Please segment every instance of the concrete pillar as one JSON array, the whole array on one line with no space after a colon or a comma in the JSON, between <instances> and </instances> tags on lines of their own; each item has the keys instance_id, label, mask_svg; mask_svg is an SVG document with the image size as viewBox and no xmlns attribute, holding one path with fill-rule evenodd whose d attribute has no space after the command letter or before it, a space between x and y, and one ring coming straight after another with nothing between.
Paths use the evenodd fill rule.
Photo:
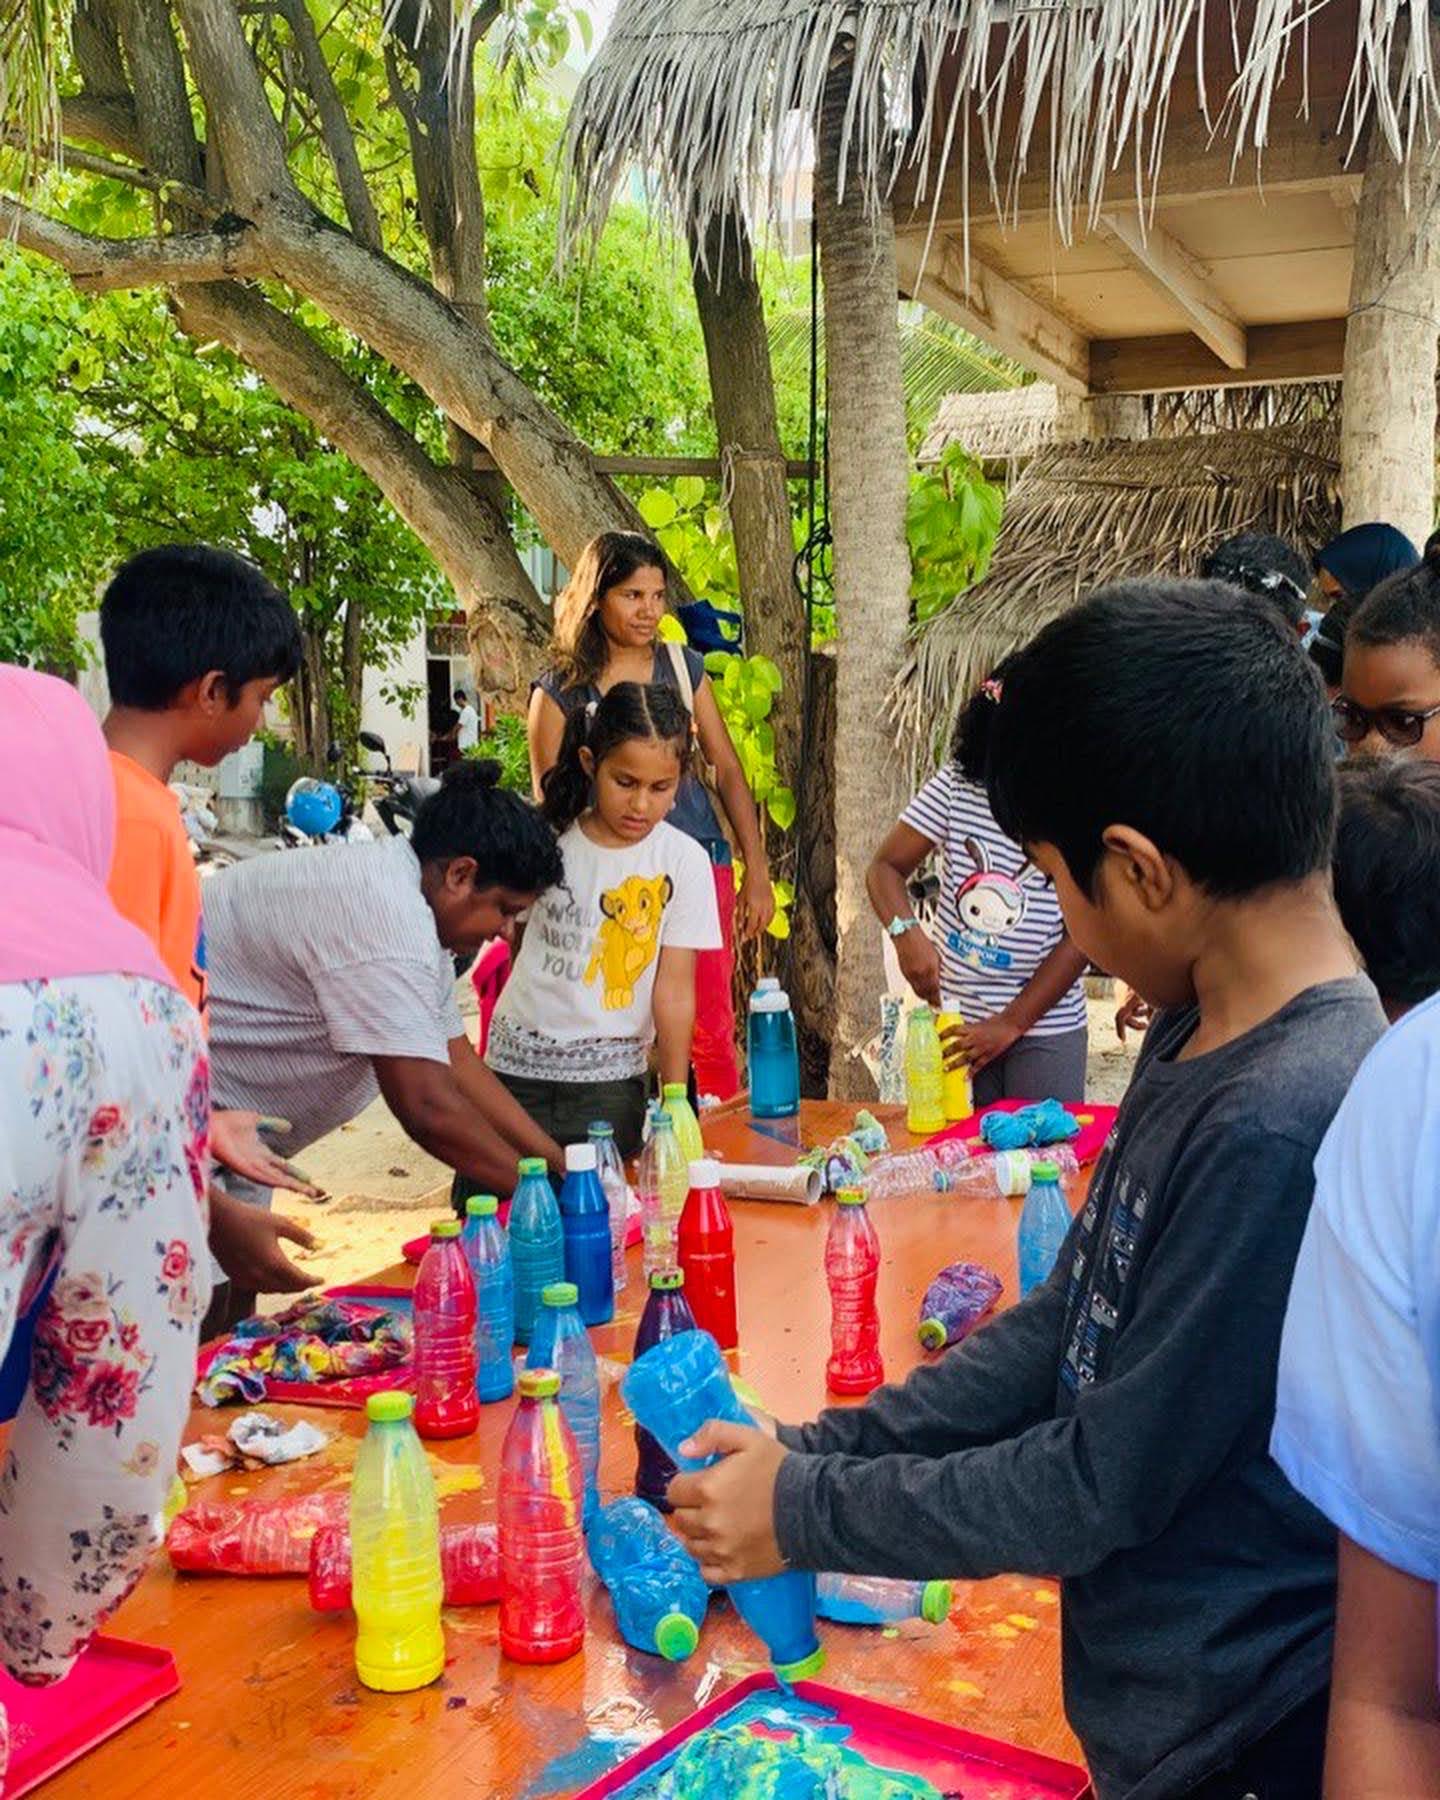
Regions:
<instances>
[{"instance_id":1,"label":"concrete pillar","mask_svg":"<svg viewBox=\"0 0 1440 1800\"><path fill-rule=\"evenodd\" d=\"M1053 441L1058 444L1099 441L1140 441L1150 436L1144 397L1136 394L1081 396L1060 392L1058 397Z\"/></svg>"}]
</instances>

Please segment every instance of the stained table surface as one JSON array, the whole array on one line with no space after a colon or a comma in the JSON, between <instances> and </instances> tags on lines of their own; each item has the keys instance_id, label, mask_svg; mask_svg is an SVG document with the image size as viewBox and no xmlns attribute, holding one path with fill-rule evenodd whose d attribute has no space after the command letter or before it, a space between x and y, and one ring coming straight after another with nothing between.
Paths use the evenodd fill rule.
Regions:
<instances>
[{"instance_id":1,"label":"stained table surface","mask_svg":"<svg viewBox=\"0 0 1440 1800\"><path fill-rule=\"evenodd\" d=\"M398 1698L369 1693L354 1678L350 1616L311 1613L302 1579L178 1576L162 1554L108 1629L117 1634L167 1646L177 1655L182 1691L44 1787L47 1798L264 1794L267 1800L412 1800L421 1795L529 1800L572 1794L614 1760L618 1740L634 1745L683 1719L697 1704L762 1665L760 1647L726 1605L715 1602L695 1655L677 1666L631 1651L617 1635L605 1592L593 1578L586 1647L566 1664L521 1668L499 1657L496 1608L446 1609L447 1671L435 1687ZM1050 1582L1010 1577L958 1586L951 1620L937 1627L914 1621L887 1633L823 1623L827 1683L1074 1761L1080 1757L1060 1707L1058 1594ZM821 1258L831 1207L734 1201L741 1345L736 1368L780 1418L808 1419L822 1406L830 1314ZM914 1333L921 1296L940 1266L963 1257L993 1267L1014 1299L1017 1203L921 1195L874 1208L883 1256L879 1293L887 1375L897 1379L923 1357ZM336 1437L322 1454L279 1471L217 1476L192 1488L192 1498L258 1497L345 1484L364 1421L356 1412L284 1406L279 1415L309 1418ZM513 1404L487 1405L475 1437L430 1448L446 1518L494 1518L500 1447ZM796 1152L734 1108L706 1118L707 1145L730 1162L791 1162ZM604 1398L602 1498L628 1492L635 1472L632 1428L613 1387ZM643 1293L636 1247L616 1321L592 1334L601 1357L627 1361ZM838 1103L805 1102L800 1129L810 1145L847 1130L854 1110ZM234 1410L195 1408L186 1439L227 1429ZM897 1111L880 1108L896 1146L909 1142ZM413 1272L401 1265L376 1279L408 1283Z\"/></svg>"}]
</instances>

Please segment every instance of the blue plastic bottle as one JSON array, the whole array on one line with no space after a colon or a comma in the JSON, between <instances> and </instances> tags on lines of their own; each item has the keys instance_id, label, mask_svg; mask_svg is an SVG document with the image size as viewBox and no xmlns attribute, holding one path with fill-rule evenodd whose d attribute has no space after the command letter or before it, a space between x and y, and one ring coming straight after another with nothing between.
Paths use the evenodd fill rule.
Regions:
<instances>
[{"instance_id":1,"label":"blue plastic bottle","mask_svg":"<svg viewBox=\"0 0 1440 1800\"><path fill-rule=\"evenodd\" d=\"M659 1270L649 1277L649 1295L640 1320L632 1353L633 1361L656 1343L682 1332L696 1329L696 1322L683 1292L684 1276L680 1269ZM638 1425L635 1429L637 1464L635 1490L640 1499L663 1512L671 1510L665 1493L676 1472L674 1465L651 1434Z\"/></svg>"},{"instance_id":2,"label":"blue plastic bottle","mask_svg":"<svg viewBox=\"0 0 1440 1800\"><path fill-rule=\"evenodd\" d=\"M598 1176L596 1146L588 1142L566 1147L566 1174L559 1197L564 1243L564 1277L578 1288L580 1315L588 1327L609 1322L614 1315L613 1250L610 1231L609 1203Z\"/></svg>"},{"instance_id":3,"label":"blue plastic bottle","mask_svg":"<svg viewBox=\"0 0 1440 1800\"><path fill-rule=\"evenodd\" d=\"M799 1067L794 1019L788 998L775 977L762 978L750 999L747 1040L751 1116L764 1119L795 1117L799 1109Z\"/></svg>"},{"instance_id":4,"label":"blue plastic bottle","mask_svg":"<svg viewBox=\"0 0 1440 1800\"><path fill-rule=\"evenodd\" d=\"M498 1199L492 1195L470 1196L462 1242L477 1293L476 1351L477 1363L476 1394L481 1403L507 1398L514 1390L511 1350L515 1335L514 1283L509 1244L498 1219Z\"/></svg>"},{"instance_id":5,"label":"blue plastic bottle","mask_svg":"<svg viewBox=\"0 0 1440 1800\"><path fill-rule=\"evenodd\" d=\"M625 1497L595 1511L585 1533L593 1567L610 1592L621 1636L635 1649L674 1661L684 1660L696 1648L710 1593L693 1557L661 1521L652 1508L637 1498Z\"/></svg>"},{"instance_id":6,"label":"blue plastic bottle","mask_svg":"<svg viewBox=\"0 0 1440 1800\"><path fill-rule=\"evenodd\" d=\"M682 1470L695 1470L708 1464L680 1456L678 1448L710 1418L751 1425L754 1421L734 1393L729 1373L715 1340L706 1331L685 1331L654 1346L635 1361L622 1380L622 1394L637 1422L650 1431ZM816 1676L824 1665L824 1653L815 1632L816 1586L814 1574L793 1572L770 1578L734 1583L728 1589L732 1601L748 1625L765 1644L777 1678L786 1683Z\"/></svg>"},{"instance_id":7,"label":"blue plastic bottle","mask_svg":"<svg viewBox=\"0 0 1440 1800\"><path fill-rule=\"evenodd\" d=\"M508 1230L514 1283L515 1343L529 1345L545 1287L564 1279L564 1247L560 1212L543 1158L526 1158L519 1162L520 1180L513 1195Z\"/></svg>"},{"instance_id":8,"label":"blue plastic bottle","mask_svg":"<svg viewBox=\"0 0 1440 1800\"><path fill-rule=\"evenodd\" d=\"M1071 1226L1072 1218L1061 1188L1058 1166L1052 1162L1037 1162L1031 1168L1031 1185L1020 1216L1017 1239L1020 1292L1022 1299L1049 1277Z\"/></svg>"},{"instance_id":9,"label":"blue plastic bottle","mask_svg":"<svg viewBox=\"0 0 1440 1800\"><path fill-rule=\"evenodd\" d=\"M598 1472L600 1453L600 1388L595 1354L578 1309L575 1284L562 1281L546 1287L525 1362L528 1369L552 1369L561 1376L559 1405L579 1448L584 1484L584 1514L586 1518L598 1503Z\"/></svg>"}]
</instances>

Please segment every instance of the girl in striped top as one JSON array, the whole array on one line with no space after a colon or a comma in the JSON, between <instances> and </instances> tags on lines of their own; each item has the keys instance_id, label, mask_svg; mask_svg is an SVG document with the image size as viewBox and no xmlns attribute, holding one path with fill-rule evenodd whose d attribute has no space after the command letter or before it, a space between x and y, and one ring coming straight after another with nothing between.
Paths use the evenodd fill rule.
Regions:
<instances>
[{"instance_id":1,"label":"girl in striped top","mask_svg":"<svg viewBox=\"0 0 1440 1800\"><path fill-rule=\"evenodd\" d=\"M947 1054L970 1064L977 1108L1008 1098L1082 1100L1088 1039L1082 977L1086 960L1067 938L1053 889L994 821L984 783L990 728L1007 665L1002 663L969 700L959 717L950 758L917 794L885 839L868 869L868 889L877 915L894 941L901 971L920 999L962 1016L965 1025L947 1044ZM907 882L938 849L942 859L941 895L933 941L912 914Z\"/></svg>"}]
</instances>

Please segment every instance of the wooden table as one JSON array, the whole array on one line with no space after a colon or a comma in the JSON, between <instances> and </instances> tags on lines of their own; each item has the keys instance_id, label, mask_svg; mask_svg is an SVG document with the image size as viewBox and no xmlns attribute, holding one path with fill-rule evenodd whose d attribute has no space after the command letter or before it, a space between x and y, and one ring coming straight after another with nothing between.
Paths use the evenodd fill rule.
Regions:
<instances>
[{"instance_id":1,"label":"wooden table","mask_svg":"<svg viewBox=\"0 0 1440 1800\"><path fill-rule=\"evenodd\" d=\"M389 1698L361 1689L353 1674L351 1617L313 1615L301 1580L176 1576L162 1554L110 1626L112 1632L172 1647L183 1674L180 1693L45 1787L46 1800L172 1796L234 1800L460 1800L533 1800L572 1793L611 1761L604 1733L629 1730L652 1736L694 1710L698 1686L717 1691L763 1663L757 1643L731 1611L716 1603L696 1654L678 1666L630 1651L616 1633L608 1600L596 1583L583 1653L549 1669L520 1667L499 1658L495 1607L446 1611L450 1661L440 1684L418 1693ZM823 1623L828 1682L1075 1761L1080 1759L1059 1704L1057 1595L1052 1584L1009 1577L958 1587L952 1620L938 1627L910 1622L893 1635ZM783 1419L809 1418L823 1405L829 1310L821 1257L831 1208L735 1202L741 1344L738 1370ZM875 1209L884 1256L879 1292L887 1373L900 1378L921 1356L914 1332L922 1293L940 1266L962 1256L990 1265L1015 1295L1015 1204L920 1196ZM344 1482L363 1423L359 1414L319 1408L275 1408L340 1434L323 1456L260 1476L211 1478L195 1495L270 1494ZM493 1517L499 1452L512 1404L487 1406L476 1438L429 1448L453 1487L480 1473L480 1491L441 1498L447 1517ZM706 1120L708 1145L733 1162L787 1162L795 1155L733 1108ZM614 1391L605 1398L602 1497L629 1491L634 1471L633 1436ZM628 1358L641 1300L637 1248L616 1322L593 1333L601 1355ZM809 1144L841 1134L854 1114L841 1104L806 1103L801 1126ZM227 1427L227 1414L196 1408L187 1438ZM896 1144L908 1141L895 1112L882 1110ZM403 1265L381 1279L409 1279Z\"/></svg>"}]
</instances>

